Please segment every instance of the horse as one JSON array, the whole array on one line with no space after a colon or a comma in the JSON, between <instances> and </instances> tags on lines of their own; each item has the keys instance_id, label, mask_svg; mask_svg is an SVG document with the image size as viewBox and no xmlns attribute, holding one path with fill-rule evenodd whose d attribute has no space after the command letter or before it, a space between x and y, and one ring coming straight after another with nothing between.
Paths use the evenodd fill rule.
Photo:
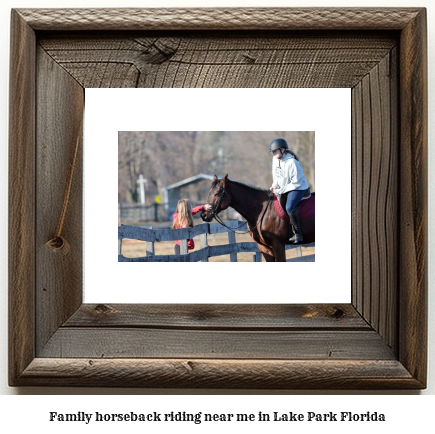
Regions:
<instances>
[{"instance_id":1,"label":"horse","mask_svg":"<svg viewBox=\"0 0 435 434\"><path fill-rule=\"evenodd\" d=\"M220 179L215 175L209 190L206 203L211 205L211 210L201 212L202 221L209 222L220 212L231 206L235 210L242 215L247 222L248 232L257 244L266 262L286 262L285 246L288 241L289 227L289 221L281 218L273 203L273 195L270 191L229 179L228 174ZM300 218L301 227L305 245L315 241L315 226L314 215L308 218L303 219L301 207Z\"/></svg>"}]
</instances>

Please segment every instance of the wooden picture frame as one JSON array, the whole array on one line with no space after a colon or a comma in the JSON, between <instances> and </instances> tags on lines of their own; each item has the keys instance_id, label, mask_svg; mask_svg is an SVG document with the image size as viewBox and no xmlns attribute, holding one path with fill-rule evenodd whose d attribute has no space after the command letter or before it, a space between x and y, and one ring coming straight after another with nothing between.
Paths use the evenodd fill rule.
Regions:
<instances>
[{"instance_id":1,"label":"wooden picture frame","mask_svg":"<svg viewBox=\"0 0 435 434\"><path fill-rule=\"evenodd\" d=\"M292 389L415 389L426 388L427 354L427 69L426 14L425 8L352 8L266 9L26 9L12 10L10 90L9 355L9 381L12 386L76 386ZM352 91L352 303L344 305L88 305L82 303L82 171L81 146L85 87L349 87ZM46 243L55 236L54 248L48 250ZM339 241L339 227L331 240Z\"/></svg>"}]
</instances>

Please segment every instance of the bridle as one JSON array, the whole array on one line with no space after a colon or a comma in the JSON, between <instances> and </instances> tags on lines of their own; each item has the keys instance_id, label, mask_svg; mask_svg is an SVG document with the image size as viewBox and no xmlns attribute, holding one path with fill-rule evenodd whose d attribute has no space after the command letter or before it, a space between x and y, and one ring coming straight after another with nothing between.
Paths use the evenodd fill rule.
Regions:
<instances>
[{"instance_id":1,"label":"bridle","mask_svg":"<svg viewBox=\"0 0 435 434\"><path fill-rule=\"evenodd\" d=\"M272 192L269 194L268 201L265 209L261 217L259 222L249 231L244 232L240 231L237 232L238 229L245 225L246 222L242 222L237 228L233 229L226 225L218 215L217 211L223 199L224 195L228 195L226 192L225 188L222 187L222 193L219 198L217 202L212 206L211 212L216 221L223 226L229 230L237 234L247 234L256 228L260 223L260 227L271 200L273 196Z\"/></svg>"},{"instance_id":2,"label":"bridle","mask_svg":"<svg viewBox=\"0 0 435 434\"><path fill-rule=\"evenodd\" d=\"M222 188L222 193L219 198L217 202L213 205L211 205L212 207L211 211L214 218L217 214L217 212L216 212L219 207L220 206L223 199L224 195L227 195L228 196L226 192L225 188Z\"/></svg>"}]
</instances>

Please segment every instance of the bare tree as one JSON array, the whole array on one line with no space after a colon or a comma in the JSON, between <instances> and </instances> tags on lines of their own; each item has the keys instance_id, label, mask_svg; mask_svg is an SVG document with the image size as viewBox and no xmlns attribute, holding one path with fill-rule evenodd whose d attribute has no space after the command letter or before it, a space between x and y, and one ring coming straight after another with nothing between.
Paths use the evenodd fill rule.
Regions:
<instances>
[{"instance_id":1,"label":"bare tree","mask_svg":"<svg viewBox=\"0 0 435 434\"><path fill-rule=\"evenodd\" d=\"M141 173L148 180L147 189L147 196L151 201L166 186L200 173L222 176L228 173L231 178L266 188L270 186L272 180L271 167L271 156L268 152L269 144L274 138L281 137L288 141L290 149L298 155L310 185L314 191L315 153L314 132L272 131L253 132L191 131L174 132L136 131L119 132L118 166L119 200L123 202L138 202L137 181ZM187 189L186 194L196 201L205 200L209 183L202 183Z\"/></svg>"}]
</instances>

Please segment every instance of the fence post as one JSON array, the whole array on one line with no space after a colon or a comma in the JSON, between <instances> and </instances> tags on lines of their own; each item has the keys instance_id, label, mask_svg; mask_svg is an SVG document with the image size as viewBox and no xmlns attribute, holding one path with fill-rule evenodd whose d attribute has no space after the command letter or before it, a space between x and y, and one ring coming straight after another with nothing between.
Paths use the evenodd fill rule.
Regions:
<instances>
[{"instance_id":1,"label":"fence post","mask_svg":"<svg viewBox=\"0 0 435 434\"><path fill-rule=\"evenodd\" d=\"M207 233L204 233L200 235L200 248L202 249L208 247ZM207 257L201 262L209 262Z\"/></svg>"},{"instance_id":2,"label":"fence post","mask_svg":"<svg viewBox=\"0 0 435 434\"><path fill-rule=\"evenodd\" d=\"M231 245L236 243L236 237L235 233L229 230L228 231L228 236L229 244ZM233 262L237 262L237 253L230 253L230 261Z\"/></svg>"},{"instance_id":3,"label":"fence post","mask_svg":"<svg viewBox=\"0 0 435 434\"><path fill-rule=\"evenodd\" d=\"M122 255L122 239L118 239L119 255Z\"/></svg>"},{"instance_id":4,"label":"fence post","mask_svg":"<svg viewBox=\"0 0 435 434\"><path fill-rule=\"evenodd\" d=\"M262 262L262 253L260 252L256 252L253 257L253 261L256 262Z\"/></svg>"},{"instance_id":5,"label":"fence post","mask_svg":"<svg viewBox=\"0 0 435 434\"><path fill-rule=\"evenodd\" d=\"M155 254L155 249L154 242L151 242L147 241L146 244L146 256L154 256ZM152 229L152 225L151 227L148 229Z\"/></svg>"},{"instance_id":6,"label":"fence post","mask_svg":"<svg viewBox=\"0 0 435 434\"><path fill-rule=\"evenodd\" d=\"M302 251L300 246L298 248L297 246L295 250L296 256L297 257L302 257Z\"/></svg>"},{"instance_id":7,"label":"fence post","mask_svg":"<svg viewBox=\"0 0 435 434\"><path fill-rule=\"evenodd\" d=\"M158 204L156 203L154 203L154 219L156 223L158 220Z\"/></svg>"},{"instance_id":8,"label":"fence post","mask_svg":"<svg viewBox=\"0 0 435 434\"><path fill-rule=\"evenodd\" d=\"M181 255L189 253L188 252L188 240L186 239L182 240L180 240L180 253Z\"/></svg>"}]
</instances>

